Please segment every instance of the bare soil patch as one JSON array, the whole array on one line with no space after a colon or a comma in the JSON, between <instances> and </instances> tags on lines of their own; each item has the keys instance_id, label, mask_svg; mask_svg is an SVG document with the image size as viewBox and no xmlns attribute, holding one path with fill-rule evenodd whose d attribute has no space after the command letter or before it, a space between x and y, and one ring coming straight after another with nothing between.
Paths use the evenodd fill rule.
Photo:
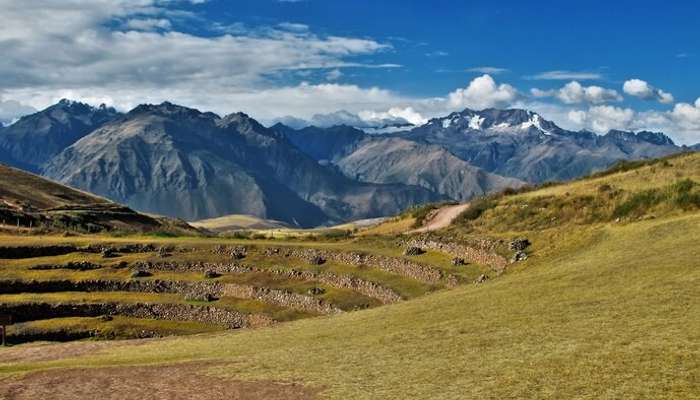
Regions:
<instances>
[{"instance_id":1,"label":"bare soil patch","mask_svg":"<svg viewBox=\"0 0 700 400\"><path fill-rule=\"evenodd\" d=\"M463 212L469 207L469 204L460 204L458 205L444 207L436 212L434 216L431 219L425 223L423 227L413 230L406 233L423 233L442 229L447 227Z\"/></svg>"},{"instance_id":2,"label":"bare soil patch","mask_svg":"<svg viewBox=\"0 0 700 400\"><path fill-rule=\"evenodd\" d=\"M143 399L194 400L211 400L220 399L243 400L303 400L316 398L319 391L299 384L268 381L248 382L204 375L204 371L213 364L189 363L166 366L120 367L92 369L49 370L30 373L22 376L0 379L0 398L9 400L40 399L65 400L86 399L115 400Z\"/></svg>"},{"instance_id":3,"label":"bare soil patch","mask_svg":"<svg viewBox=\"0 0 700 400\"><path fill-rule=\"evenodd\" d=\"M84 342L79 342L60 344L51 343L26 345L22 346L12 347L5 349L0 349L0 363L29 362L52 361L92 354L106 348L115 348L115 342ZM131 346L146 343L148 339L132 340L119 342L118 346Z\"/></svg>"}]
</instances>

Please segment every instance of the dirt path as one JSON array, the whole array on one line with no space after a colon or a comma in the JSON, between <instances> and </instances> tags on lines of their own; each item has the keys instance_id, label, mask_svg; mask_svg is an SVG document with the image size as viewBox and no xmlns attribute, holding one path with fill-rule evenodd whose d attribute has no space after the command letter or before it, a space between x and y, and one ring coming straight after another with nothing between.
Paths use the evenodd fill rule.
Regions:
<instances>
[{"instance_id":1,"label":"dirt path","mask_svg":"<svg viewBox=\"0 0 700 400\"><path fill-rule=\"evenodd\" d=\"M451 206L447 206L440 209L420 228L407 232L409 234L430 232L448 227L457 217L469 207L469 203Z\"/></svg>"}]
</instances>

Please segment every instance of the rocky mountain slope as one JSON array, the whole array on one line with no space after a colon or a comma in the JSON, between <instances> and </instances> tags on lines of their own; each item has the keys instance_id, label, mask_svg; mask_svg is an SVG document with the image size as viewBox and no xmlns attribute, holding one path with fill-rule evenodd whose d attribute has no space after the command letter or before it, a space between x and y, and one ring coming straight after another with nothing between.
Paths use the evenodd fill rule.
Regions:
<instances>
[{"instance_id":1,"label":"rocky mountain slope","mask_svg":"<svg viewBox=\"0 0 700 400\"><path fill-rule=\"evenodd\" d=\"M294 144L322 164L332 164L351 179L367 182L417 185L455 200L464 201L476 196L510 187L519 187L524 183L516 179L503 177L486 172L453 155L443 147L405 139L392 135L371 135L350 126L338 126L326 129L314 127L295 130L278 123L271 128L286 136Z\"/></svg>"},{"instance_id":2,"label":"rocky mountain slope","mask_svg":"<svg viewBox=\"0 0 700 400\"><path fill-rule=\"evenodd\" d=\"M349 154L339 158L334 161L338 168L346 175L360 181L380 183L401 183L421 186L432 191L445 195L454 200L465 201L477 196L511 187L516 189L525 183L515 178L509 178L486 172L482 168L475 167L453 155L441 146L424 144L395 137L388 138L368 138L357 144L354 150Z\"/></svg>"},{"instance_id":3,"label":"rocky mountain slope","mask_svg":"<svg viewBox=\"0 0 700 400\"><path fill-rule=\"evenodd\" d=\"M10 126L0 129L0 161L9 164L34 172L38 172L46 161L90 132L116 117L118 113L112 108L102 105L96 108L86 104L66 100L62 100L56 104L36 113L22 118Z\"/></svg>"},{"instance_id":4,"label":"rocky mountain slope","mask_svg":"<svg viewBox=\"0 0 700 400\"><path fill-rule=\"evenodd\" d=\"M44 170L44 174L59 181L117 200L137 209L195 220L230 214L246 214L283 221L300 226L314 226L323 223L386 215L419 203L436 200L441 197L423 188L401 185L377 185L356 182L331 169L324 167L289 143L287 139L243 114L233 114L223 118L211 113L205 113L167 103L159 105L143 105L116 119L78 141L50 161Z\"/></svg>"}]
</instances>

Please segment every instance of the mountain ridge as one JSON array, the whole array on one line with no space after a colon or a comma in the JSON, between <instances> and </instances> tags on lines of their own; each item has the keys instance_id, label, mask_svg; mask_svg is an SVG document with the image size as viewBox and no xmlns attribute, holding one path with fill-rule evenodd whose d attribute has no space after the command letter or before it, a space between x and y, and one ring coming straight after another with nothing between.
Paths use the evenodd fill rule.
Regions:
<instances>
[{"instance_id":1,"label":"mountain ridge","mask_svg":"<svg viewBox=\"0 0 700 400\"><path fill-rule=\"evenodd\" d=\"M285 138L266 128L245 114L235 113L223 117L168 103L140 106L79 140L50 161L43 173L52 178L123 202L137 209L196 220L235 213L280 220L301 226L315 226L323 223L383 215L386 211L397 212L411 205L440 198L423 189L404 186L384 186L353 182L337 172L325 168L287 142Z\"/></svg>"}]
</instances>

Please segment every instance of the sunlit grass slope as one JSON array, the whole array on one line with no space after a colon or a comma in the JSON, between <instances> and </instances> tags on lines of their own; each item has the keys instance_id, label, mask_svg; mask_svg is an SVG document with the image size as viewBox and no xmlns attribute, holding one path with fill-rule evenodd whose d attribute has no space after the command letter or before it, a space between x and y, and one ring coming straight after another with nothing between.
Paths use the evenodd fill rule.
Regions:
<instances>
[{"instance_id":1,"label":"sunlit grass slope","mask_svg":"<svg viewBox=\"0 0 700 400\"><path fill-rule=\"evenodd\" d=\"M573 220L529 230L526 222L517 231L532 240L531 257L499 278L484 284L456 288L395 305L336 316L297 321L269 329L153 341L137 346L111 343L106 351L78 358L47 362L20 362L0 364L0 373L10 374L48 368L125 366L207 360L218 362L207 370L210 374L248 380L271 379L293 381L322 389L322 397L338 399L513 399L534 398L563 399L698 399L700 386L700 212L693 209L673 210L671 203L654 205L655 218L637 217L622 222ZM676 179L694 178L696 172L677 169L667 181L646 178L650 185L643 186L643 176L630 171L606 177L622 188L632 188L624 174L640 182L637 190L672 185ZM586 193L585 180L564 187L543 189L565 194ZM495 223L497 215L492 213L482 224L466 229L472 233L492 226L502 234L507 227ZM539 195L535 192L516 196L519 200ZM601 181L590 185L597 189Z\"/></svg>"}]
</instances>

